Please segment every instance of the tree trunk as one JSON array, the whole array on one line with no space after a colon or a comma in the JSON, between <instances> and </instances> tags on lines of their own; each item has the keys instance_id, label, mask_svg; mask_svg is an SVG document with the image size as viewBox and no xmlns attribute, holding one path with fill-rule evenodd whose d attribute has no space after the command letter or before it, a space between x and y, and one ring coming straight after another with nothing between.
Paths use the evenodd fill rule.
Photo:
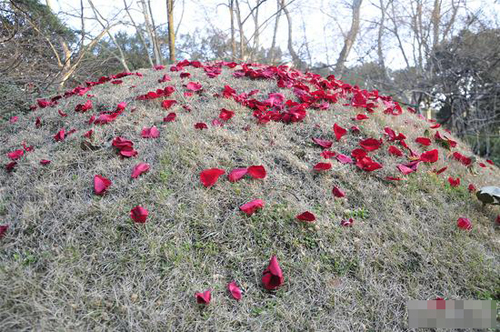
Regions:
<instances>
[{"instance_id":1,"label":"tree trunk","mask_svg":"<svg viewBox=\"0 0 500 332\"><path fill-rule=\"evenodd\" d=\"M168 30L169 52L169 59L172 64L176 61L175 48L175 32L174 28L173 5L173 0L167 0L168 23Z\"/></svg>"},{"instance_id":2,"label":"tree trunk","mask_svg":"<svg viewBox=\"0 0 500 332\"><path fill-rule=\"evenodd\" d=\"M384 79L384 81L387 76L386 68L385 65L385 61L382 47L383 37L385 18L386 13L386 9L384 5L384 0L380 0L381 19L380 20L378 33L377 46L377 52L379 63L380 66L383 72Z\"/></svg>"},{"instance_id":3,"label":"tree trunk","mask_svg":"<svg viewBox=\"0 0 500 332\"><path fill-rule=\"evenodd\" d=\"M274 29L271 46L270 48L269 55L270 63L273 64L274 64L275 60L275 53L276 37L279 23L279 19L281 15L280 4L280 0L277 0L277 11Z\"/></svg>"},{"instance_id":4,"label":"tree trunk","mask_svg":"<svg viewBox=\"0 0 500 332\"><path fill-rule=\"evenodd\" d=\"M259 26L258 19L259 9L258 6L255 10L255 15L253 15L254 23L254 53L258 55L259 53L260 42L259 37Z\"/></svg>"},{"instance_id":5,"label":"tree trunk","mask_svg":"<svg viewBox=\"0 0 500 332\"><path fill-rule=\"evenodd\" d=\"M353 0L352 10L352 14L351 27L344 41L344 45L341 51L335 67L336 73L337 75L341 75L345 67L345 63L354 43L356 38L359 31L360 19L360 8L363 0Z\"/></svg>"},{"instance_id":6,"label":"tree trunk","mask_svg":"<svg viewBox=\"0 0 500 332\"><path fill-rule=\"evenodd\" d=\"M244 38L245 40L243 29L243 24L241 18L241 13L240 9L239 0L235 0L236 5L236 9L237 19L240 37L239 44L239 49L240 61L244 61L245 55L245 47Z\"/></svg>"},{"instance_id":7,"label":"tree trunk","mask_svg":"<svg viewBox=\"0 0 500 332\"><path fill-rule=\"evenodd\" d=\"M231 43L232 59L233 61L237 59L236 50L235 30L234 21L234 0L230 0L229 2L229 6L231 25Z\"/></svg>"},{"instance_id":8,"label":"tree trunk","mask_svg":"<svg viewBox=\"0 0 500 332\"><path fill-rule=\"evenodd\" d=\"M293 47L292 28L292 20L289 12L285 4L285 0L281 0L281 7L285 14L285 16L287 20L288 26L288 39L287 46L293 62L296 67L301 68L301 61L294 49Z\"/></svg>"},{"instance_id":9,"label":"tree trunk","mask_svg":"<svg viewBox=\"0 0 500 332\"><path fill-rule=\"evenodd\" d=\"M125 0L123 0L124 2L125 9L130 19L143 46L146 51L149 63L152 68L154 65L146 41L142 32L135 22L132 15L131 15Z\"/></svg>"},{"instance_id":10,"label":"tree trunk","mask_svg":"<svg viewBox=\"0 0 500 332\"><path fill-rule=\"evenodd\" d=\"M148 0L147 4L148 4L149 15L150 15L153 34L153 35L155 42L154 44L156 48L157 53L159 57L159 63L161 64L163 61L163 59L161 51L161 42L158 37L155 23L153 13L151 6L151 0Z\"/></svg>"},{"instance_id":11,"label":"tree trunk","mask_svg":"<svg viewBox=\"0 0 500 332\"><path fill-rule=\"evenodd\" d=\"M440 27L441 9L441 1L443 0L435 0L434 2L434 6L431 19L433 27L433 34L432 49L435 49L439 42L439 31Z\"/></svg>"},{"instance_id":12,"label":"tree trunk","mask_svg":"<svg viewBox=\"0 0 500 332\"><path fill-rule=\"evenodd\" d=\"M149 16L149 11L147 6L145 0L140 0L142 6L146 29L148 33L150 39L153 52L155 65L159 65L161 64L160 57L156 43L156 39L151 24Z\"/></svg>"}]
</instances>

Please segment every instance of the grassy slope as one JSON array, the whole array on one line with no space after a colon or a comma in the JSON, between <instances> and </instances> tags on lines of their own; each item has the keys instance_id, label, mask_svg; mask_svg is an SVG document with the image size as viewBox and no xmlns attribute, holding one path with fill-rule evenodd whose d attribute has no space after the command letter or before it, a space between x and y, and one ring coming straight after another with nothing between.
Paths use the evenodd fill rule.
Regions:
<instances>
[{"instance_id":1,"label":"grassy slope","mask_svg":"<svg viewBox=\"0 0 500 332\"><path fill-rule=\"evenodd\" d=\"M208 79L202 69L187 68L194 81L202 82L205 93L185 100L194 109L190 114L177 105L171 109L179 114L175 123L161 124L167 112L159 107L159 101L134 101L132 97L169 84L180 90L171 97L182 101L183 83L174 72L172 83L156 83L165 71L142 70L144 77L125 77L121 86L106 84L93 88L94 105L103 104L113 109L118 102L129 101L126 111L112 124L96 126L93 144L103 147L93 153L79 148L89 115L74 113L74 106L87 100L79 96L63 100L59 107L40 110L20 118L17 123L4 125L0 133L0 162L7 163L6 152L18 149L24 140L36 150L24 156L13 174L0 170L0 223L10 223L10 229L0 243L0 329L5 330L146 330L364 330L406 330L408 299L454 298L469 299L500 298L498 230L493 221L500 209L484 207L465 188L471 181L477 186L500 183L498 168L479 169L479 175L473 176L459 163L445 157L449 152L440 148L440 160L431 166L421 164L418 172L399 182L384 181L385 175L399 176L395 166L406 159L387 155L387 143L379 150L370 154L385 167L371 174L333 160L333 170L315 175L311 166L324 160L319 156L321 149L311 142L312 137L335 139L331 127L335 123L347 128L353 124L352 117L363 110L344 106L344 99L326 111L309 110L304 123L256 125L251 111L231 100L211 97L229 83L238 93L261 89L256 98L263 101L270 92L283 92L287 98L295 99L290 90L277 88L275 81L235 79L228 68L218 78ZM383 114L381 108L360 125L361 133L347 135L331 149L348 155L362 137L381 137L385 125L405 134L411 147L423 152L414 141L430 125L409 113L396 117ZM214 167L226 169L263 164L269 173L265 180L245 179L233 184L224 179L208 190L199 183L199 171ZM276 253L285 276L285 284L274 295L263 290L259 279L271 255ZM139 157L120 160L110 143L117 135L133 140ZM98 173L114 181L104 198L93 194L92 179ZM132 225L128 211L138 203L151 213L146 225ZM257 197L267 202L264 209L248 218L237 207ZM237 112L223 129L210 126L222 107ZM195 304L193 293L212 288L213 302L204 309ZM235 279L245 292L239 304L227 295L226 284ZM313 228L299 224L293 217L308 209L319 218ZM151 171L134 181L130 177L131 169L138 161L151 163ZM162 135L157 139L141 139L141 128L157 123ZM62 127L79 130L65 141L56 143L52 137ZM470 233L457 228L456 219L462 215L471 218L474 227ZM451 188L445 183L449 175L463 179L461 188ZM346 199L334 199L330 191L335 184L346 192ZM340 220L351 215L356 220L353 228L340 227ZM449 165L448 171L438 177L427 171ZM208 130L194 130L194 123L202 121L210 125ZM33 125L37 114L45 125L37 130ZM39 159L52 159L50 166L40 166ZM56 109L64 109L70 116L61 118ZM460 142L457 151L471 153Z\"/></svg>"}]
</instances>

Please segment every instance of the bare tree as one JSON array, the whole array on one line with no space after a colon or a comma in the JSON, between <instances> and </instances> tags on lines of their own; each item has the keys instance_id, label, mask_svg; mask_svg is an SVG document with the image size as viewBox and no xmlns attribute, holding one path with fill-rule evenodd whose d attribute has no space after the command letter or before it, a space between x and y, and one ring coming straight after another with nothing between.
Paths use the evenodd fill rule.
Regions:
<instances>
[{"instance_id":1,"label":"bare tree","mask_svg":"<svg viewBox=\"0 0 500 332\"><path fill-rule=\"evenodd\" d=\"M337 74L341 75L345 67L345 63L358 34L360 25L360 8L363 0L353 0L352 7L352 15L351 26L349 31L345 37L343 47L339 55L335 68Z\"/></svg>"},{"instance_id":2,"label":"bare tree","mask_svg":"<svg viewBox=\"0 0 500 332\"><path fill-rule=\"evenodd\" d=\"M270 45L269 56L270 62L273 64L275 60L275 56L276 38L278 29L279 21L281 14L281 6L280 1L282 0L278 0L276 1L277 5L277 11L274 28L271 46Z\"/></svg>"},{"instance_id":3,"label":"bare tree","mask_svg":"<svg viewBox=\"0 0 500 332\"><path fill-rule=\"evenodd\" d=\"M301 60L295 51L293 47L292 28L292 19L289 11L286 4L285 5L285 0L281 0L281 9L284 13L287 20L288 26L288 40L287 44L288 50L292 58L293 64L301 69L301 65L302 61Z\"/></svg>"},{"instance_id":4,"label":"bare tree","mask_svg":"<svg viewBox=\"0 0 500 332\"><path fill-rule=\"evenodd\" d=\"M161 60L160 53L155 33L151 24L149 13L149 9L147 5L145 0L140 0L142 6L142 10L144 17L146 29L148 33L150 41L152 46L155 64L155 65L159 65L161 64Z\"/></svg>"},{"instance_id":5,"label":"bare tree","mask_svg":"<svg viewBox=\"0 0 500 332\"><path fill-rule=\"evenodd\" d=\"M110 38L113 42L119 53L119 55L114 54L116 58L117 59L118 59L124 68L125 71L129 72L130 70L127 63L124 52L114 36L109 31L109 29L107 29L107 33ZM88 0L89 3L95 15L95 20L101 25L104 30L106 30L106 26L109 26L109 23L107 19L103 17L93 4L92 0ZM103 23L104 20L106 24Z\"/></svg>"},{"instance_id":6,"label":"bare tree","mask_svg":"<svg viewBox=\"0 0 500 332\"><path fill-rule=\"evenodd\" d=\"M139 27L135 22L132 15L131 16L129 5L127 5L126 0L123 0L125 10L131 22L134 27L139 38L143 46L146 51L148 59L149 62L151 67L153 67L153 61L149 52L147 44L141 29Z\"/></svg>"}]
</instances>

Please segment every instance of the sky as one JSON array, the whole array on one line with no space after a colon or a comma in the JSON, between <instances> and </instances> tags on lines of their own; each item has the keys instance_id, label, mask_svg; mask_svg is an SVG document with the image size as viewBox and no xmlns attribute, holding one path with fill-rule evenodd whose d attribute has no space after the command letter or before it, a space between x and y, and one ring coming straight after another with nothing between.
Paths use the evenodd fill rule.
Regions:
<instances>
[{"instance_id":1,"label":"sky","mask_svg":"<svg viewBox=\"0 0 500 332\"><path fill-rule=\"evenodd\" d=\"M310 51L313 64L319 62L334 64L343 45L343 37L350 27L351 12L348 4L350 0L295 0L290 6L293 23L293 37L296 50L307 41ZM196 29L203 29L210 26L214 26L229 33L230 25L230 19L226 0L175 0L174 11L174 18L177 27L180 21L179 34L191 33ZM378 4L378 0L363 0L361 11L361 30L369 35L359 37L363 42L357 43L350 56L347 65L352 65L367 57L374 56L373 47L374 43L370 43L370 34L374 34L373 21L379 20L379 12L374 3ZM104 17L110 19L114 17L128 21L128 17L123 10L124 6L123 0L93 0L94 4ZM497 20L500 12L500 0L467 0L467 5L473 12L482 8L483 14ZM166 25L166 0L151 0L153 15L156 25ZM53 0L56 12L79 14L80 0ZM404 62L400 52L395 50L394 45L387 45L385 50L387 59L386 64L394 69L404 67ZM262 23L276 12L276 0L268 0L260 6L259 21ZM286 18L281 16L277 38L277 43L284 52L287 47L287 27ZM271 19L263 28L260 38L260 44L268 48L271 43L273 28L275 20ZM86 23L86 28L91 31L100 31L100 25L94 20L90 19L93 15L88 3L84 0ZM126 0L127 4L131 5L131 11L136 23L142 23L144 20L137 0ZM80 18L63 15L66 23L75 28L80 28ZM252 36L254 29L254 21L250 18L244 26L244 32L247 37ZM131 33L135 32L133 27L126 28L122 25L112 31L125 30ZM249 12L247 4L242 4L242 11L245 17ZM253 5L257 0L248 0ZM446 4L452 0L443 0ZM367 56L367 49L372 51ZM402 0L409 2L413 0Z\"/></svg>"}]
</instances>

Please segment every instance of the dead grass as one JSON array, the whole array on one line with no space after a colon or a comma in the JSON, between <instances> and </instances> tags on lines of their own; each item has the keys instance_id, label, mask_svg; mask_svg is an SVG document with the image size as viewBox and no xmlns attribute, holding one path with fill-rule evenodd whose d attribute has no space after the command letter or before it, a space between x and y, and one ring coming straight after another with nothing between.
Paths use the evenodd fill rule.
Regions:
<instances>
[{"instance_id":1,"label":"dead grass","mask_svg":"<svg viewBox=\"0 0 500 332\"><path fill-rule=\"evenodd\" d=\"M143 77L127 76L121 86L104 85L93 88L94 102L112 108L121 101L130 102L124 114L111 124L95 127L93 143L102 148L93 152L80 150L81 135L89 129L86 121L90 115L74 113L74 105L86 100L82 96L63 100L61 106L37 111L0 130L2 163L7 162L6 153L20 147L22 140L36 148L25 156L12 174L0 170L0 221L11 225L6 237L0 240L0 329L6 331L41 330L85 330L268 331L349 331L353 330L388 331L407 330L406 300L441 297L453 299L500 299L500 244L494 219L500 212L499 207L484 207L463 188L448 188L446 176L461 177L463 186L500 185L499 168L480 169L475 177L457 162L445 157L447 151L440 148L440 161L432 166L421 165L418 173L407 176L407 180L396 183L383 180L388 175L398 176L395 166L402 161L380 150L372 154L385 168L369 174L333 161L333 171L314 175L311 167L322 160L319 148L312 144L311 137L334 139L332 124L350 127L357 112L340 101L327 111L310 110L304 123L256 125L250 111L231 100L211 97L229 83L238 93L261 89L256 99L265 99L270 92L280 92L293 99L292 91L277 88L275 82L234 79L227 69L216 79L208 79L201 69L188 68L194 81L202 82L205 93L186 99L193 112L185 112L179 103L171 109L179 115L175 123L160 123L166 114L157 101L134 101L132 97L166 85L156 83L163 72L142 69ZM361 134L346 136L331 149L348 155L362 137L381 137L386 124L407 136L410 146L422 152L413 141L428 125L409 113L395 118L378 111L360 125ZM209 190L199 185L200 170L213 167L226 169L261 164L265 166L269 175L263 180L220 181ZM285 275L285 285L275 293L265 292L260 284L261 274L272 254L277 255ZM138 158L120 160L110 145L116 135L131 139L139 153ZM104 198L93 195L91 178L98 173L114 181ZM138 203L151 211L146 225L132 225L128 211ZM242 214L237 207L255 198L264 199L266 207L249 218ZM222 107L236 111L235 117L222 129L209 125ZM194 302L194 292L212 288L213 303L202 309ZM318 220L313 228L296 223L294 216L306 210L314 212ZM227 295L226 284L234 279L243 288L243 299L238 303ZM137 162L150 162L151 170L136 180L129 179L131 170ZM140 139L141 128L156 124L162 133L159 139ZM64 142L55 143L52 137L61 127L78 130ZM470 217L474 227L470 233L458 229L455 222L459 216ZM173 72L174 98L183 101L181 81ZM346 199L334 199L330 191L335 184L347 193ZM356 220L353 228L342 228L339 221L349 216ZM448 171L438 177L426 171L449 165ZM201 131L193 129L196 122L206 122L210 129ZM44 127L34 129L35 116L41 116ZM50 166L40 166L39 159L52 159ZM64 119L57 115L58 107L70 115ZM458 152L472 153L460 143Z\"/></svg>"}]
</instances>

